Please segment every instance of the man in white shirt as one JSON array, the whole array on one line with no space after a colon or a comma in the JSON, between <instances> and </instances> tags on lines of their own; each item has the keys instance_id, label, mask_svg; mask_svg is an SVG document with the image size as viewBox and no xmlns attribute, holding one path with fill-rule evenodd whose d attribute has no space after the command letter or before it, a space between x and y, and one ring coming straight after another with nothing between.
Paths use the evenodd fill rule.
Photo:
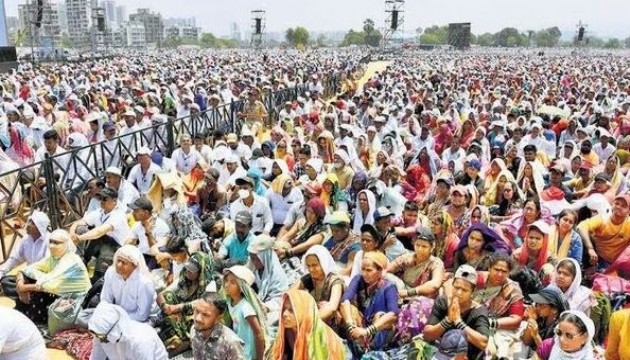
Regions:
<instances>
[{"instance_id":1,"label":"man in white shirt","mask_svg":"<svg viewBox=\"0 0 630 360\"><path fill-rule=\"evenodd\" d=\"M613 138L609 132L603 128L599 128L599 138L600 142L592 146L592 151L598 155L600 162L604 162L615 153L617 147L610 145L609 141Z\"/></svg>"},{"instance_id":2,"label":"man in white shirt","mask_svg":"<svg viewBox=\"0 0 630 360\"><path fill-rule=\"evenodd\" d=\"M204 133L198 133L194 135L193 141L194 145L194 149L198 151L202 156L204 160L208 164L212 164L213 158L213 152L211 147L204 143Z\"/></svg>"},{"instance_id":3,"label":"man in white shirt","mask_svg":"<svg viewBox=\"0 0 630 360\"><path fill-rule=\"evenodd\" d=\"M185 134L180 137L180 147L174 150L171 156L172 160L175 162L175 166L177 171L182 174L189 174L196 165L199 160L203 160L202 155L196 150L192 148L192 140L190 135Z\"/></svg>"},{"instance_id":4,"label":"man in white shirt","mask_svg":"<svg viewBox=\"0 0 630 360\"><path fill-rule=\"evenodd\" d=\"M454 135L451 146L445 150L442 155L442 162L447 165L451 161L458 161L463 160L466 156L466 152L461 146L461 139L459 135Z\"/></svg>"},{"instance_id":5,"label":"man in white shirt","mask_svg":"<svg viewBox=\"0 0 630 360\"><path fill-rule=\"evenodd\" d=\"M224 167L220 170L220 174L219 178L217 182L219 185L224 186L227 191L232 191L235 186L237 178L245 177L247 173L241 165L240 157L238 155L230 154L226 158Z\"/></svg>"},{"instance_id":6,"label":"man in white shirt","mask_svg":"<svg viewBox=\"0 0 630 360\"><path fill-rule=\"evenodd\" d=\"M44 146L38 149L35 154L34 159L34 163L40 162L46 159L46 155L53 157L57 155L63 154L67 151L59 145L59 136L55 130L48 130L43 134ZM54 158L52 166L55 179L60 180L63 178L63 172L67 167L69 159L67 155L63 156L58 156ZM42 189L46 184L46 179L41 172L44 168L40 168L40 172L39 177L36 183Z\"/></svg>"},{"instance_id":7,"label":"man in white shirt","mask_svg":"<svg viewBox=\"0 0 630 360\"><path fill-rule=\"evenodd\" d=\"M281 193L276 192L271 188L267 189L265 196L270 204L273 221L274 224L270 235L275 237L282 227L289 211L292 205L302 203L304 199L302 192L295 186L289 174L285 174L290 177L284 182Z\"/></svg>"},{"instance_id":8,"label":"man in white shirt","mask_svg":"<svg viewBox=\"0 0 630 360\"><path fill-rule=\"evenodd\" d=\"M45 213L38 211L34 211L26 225L26 234L22 239L18 246L14 247L9 257L4 263L0 265L0 282L4 295L17 298L17 294L15 291L16 281L15 276L7 274L22 263L29 265L42 259L48 255L49 251L49 245L48 238L50 222L49 218Z\"/></svg>"},{"instance_id":9,"label":"man in white shirt","mask_svg":"<svg viewBox=\"0 0 630 360\"><path fill-rule=\"evenodd\" d=\"M296 116L298 116L298 115L292 107L292 102L288 101L290 102L286 102L284 107L279 113L279 124L277 125L281 125L282 121L287 120L293 121Z\"/></svg>"},{"instance_id":10,"label":"man in white shirt","mask_svg":"<svg viewBox=\"0 0 630 360\"><path fill-rule=\"evenodd\" d=\"M140 195L138 191L134 186L134 185L122 177L122 173L120 168L114 167L108 167L105 172L106 182L107 186L117 191L118 195L118 200L122 208L126 208L128 204L129 204L136 200Z\"/></svg>"},{"instance_id":11,"label":"man in white shirt","mask_svg":"<svg viewBox=\"0 0 630 360\"><path fill-rule=\"evenodd\" d=\"M145 197L140 197L133 203L128 205L136 222L130 229L130 234L126 241L127 244L136 245L144 256L149 269L157 268L158 263L155 257L160 254L159 248L165 246L168 241L168 237L170 234L170 229L167 223L156 215L153 215L153 204ZM163 253L159 260L166 258L168 257Z\"/></svg>"},{"instance_id":12,"label":"man in white shirt","mask_svg":"<svg viewBox=\"0 0 630 360\"><path fill-rule=\"evenodd\" d=\"M106 187L99 193L101 200L101 209L85 214L82 219L78 220L71 225L70 229L70 233L74 242L79 243L84 241L89 242L84 253L84 260L87 264L94 257L96 260L96 266L94 275L92 279L92 283L101 278L107 269L113 262L113 257L116 250L122 245L129 236L129 229L124 208L118 204L118 192L114 189Z\"/></svg>"},{"instance_id":13,"label":"man in white shirt","mask_svg":"<svg viewBox=\"0 0 630 360\"><path fill-rule=\"evenodd\" d=\"M226 142L231 151L232 154L238 156L238 157L246 160L250 158L252 154L251 150L248 146L241 142L239 142L237 135L233 133L227 135Z\"/></svg>"},{"instance_id":14,"label":"man in white shirt","mask_svg":"<svg viewBox=\"0 0 630 360\"><path fill-rule=\"evenodd\" d=\"M258 196L253 192L254 180L249 177L241 177L236 180L236 185L238 188L238 194L239 198L230 205L230 219L234 221L236 219L236 215L241 211L248 211L252 216L252 232L256 235L263 233L269 235L273 227L273 220L269 203L266 198Z\"/></svg>"},{"instance_id":15,"label":"man in white shirt","mask_svg":"<svg viewBox=\"0 0 630 360\"><path fill-rule=\"evenodd\" d=\"M153 182L155 174L160 172L161 168L156 164L152 162L150 149L146 147L141 147L137 153L137 157L138 163L131 170L128 176L128 182L134 185L138 190L140 194L146 194L150 188Z\"/></svg>"}]
</instances>

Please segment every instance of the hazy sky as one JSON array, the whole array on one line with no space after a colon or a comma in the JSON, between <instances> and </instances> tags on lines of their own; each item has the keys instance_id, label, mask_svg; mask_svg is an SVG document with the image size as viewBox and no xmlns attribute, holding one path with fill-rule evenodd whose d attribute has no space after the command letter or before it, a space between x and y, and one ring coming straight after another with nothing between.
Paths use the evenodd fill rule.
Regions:
<instances>
[{"instance_id":1,"label":"hazy sky","mask_svg":"<svg viewBox=\"0 0 630 360\"><path fill-rule=\"evenodd\" d=\"M601 36L630 36L630 0L533 0L519 1L497 0L408 0L405 6L405 30L409 31L421 27L425 28L432 25L453 22L468 21L472 22L472 33L479 34L485 32L495 32L506 26L512 26L521 30L536 29L557 25L562 30L573 31L579 19L590 25L587 30ZM311 30L347 30L351 28L360 29L363 19L370 17L376 21L377 26L383 26L385 19L383 0L117 0L118 4L124 4L129 14L139 7L148 7L160 12L166 17L196 17L198 26L219 35L228 34L230 23L235 22L240 25L242 31L251 26L249 11L260 8L267 10L267 31L280 31L293 26L302 25ZM17 4L26 0L4 0L7 13L11 15L17 14Z\"/></svg>"}]
</instances>

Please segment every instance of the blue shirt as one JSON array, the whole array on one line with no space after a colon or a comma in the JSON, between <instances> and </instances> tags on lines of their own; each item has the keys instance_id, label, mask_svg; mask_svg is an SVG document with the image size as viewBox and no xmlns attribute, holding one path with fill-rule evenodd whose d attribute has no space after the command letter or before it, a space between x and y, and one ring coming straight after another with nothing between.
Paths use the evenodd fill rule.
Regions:
<instances>
[{"instance_id":1,"label":"blue shirt","mask_svg":"<svg viewBox=\"0 0 630 360\"><path fill-rule=\"evenodd\" d=\"M254 336L253 330L247 320L248 317L252 316L256 316L255 310L244 297L234 306L228 304L230 316L233 323L232 327L234 331L244 342L245 359L256 359L256 342Z\"/></svg>"},{"instance_id":2,"label":"blue shirt","mask_svg":"<svg viewBox=\"0 0 630 360\"><path fill-rule=\"evenodd\" d=\"M348 258L351 253L355 253L361 250L361 246L359 242L354 242L343 250L340 257L334 261L347 264L349 260ZM335 245L335 242L332 236L322 245L328 250L331 251ZM352 236L351 234L348 236Z\"/></svg>"},{"instance_id":3,"label":"blue shirt","mask_svg":"<svg viewBox=\"0 0 630 360\"><path fill-rule=\"evenodd\" d=\"M249 257L247 249L251 241L253 241L254 236L252 232L248 233L248 235L244 241L240 241L237 236L236 232L225 239L222 244L219 251L219 255L223 258L227 258L239 262L246 263Z\"/></svg>"}]
</instances>

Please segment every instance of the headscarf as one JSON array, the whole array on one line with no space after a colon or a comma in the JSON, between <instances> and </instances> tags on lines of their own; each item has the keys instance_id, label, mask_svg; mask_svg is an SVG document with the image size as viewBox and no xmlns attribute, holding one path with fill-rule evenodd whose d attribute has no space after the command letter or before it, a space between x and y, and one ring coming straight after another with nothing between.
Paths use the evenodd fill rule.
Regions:
<instances>
[{"instance_id":1,"label":"headscarf","mask_svg":"<svg viewBox=\"0 0 630 360\"><path fill-rule=\"evenodd\" d=\"M59 245L65 247L65 251L61 257L57 259L51 255L37 262L27 266L22 272L28 277L35 280L37 285L41 287L43 291L56 295L73 294L84 294L90 289L91 285L85 265L80 257L76 253L76 247L69 234L66 230L57 229L48 236L65 242Z\"/></svg>"},{"instance_id":2,"label":"headscarf","mask_svg":"<svg viewBox=\"0 0 630 360\"><path fill-rule=\"evenodd\" d=\"M558 360L568 360L572 359L579 360L590 360L594 359L594 351L592 341L595 334L595 327L593 321L581 311L568 310L562 313L561 316L567 313L575 315L583 322L587 329L587 341L582 349L572 353L567 353L561 349L560 344L561 339L556 335L554 335L554 344L550 353L549 359Z\"/></svg>"},{"instance_id":3,"label":"headscarf","mask_svg":"<svg viewBox=\"0 0 630 360\"><path fill-rule=\"evenodd\" d=\"M43 212L36 210L34 210L29 219L37 227L38 231L43 239L48 239L48 228L50 225L50 220L47 215ZM67 245L71 246L74 245L73 243Z\"/></svg>"},{"instance_id":4,"label":"headscarf","mask_svg":"<svg viewBox=\"0 0 630 360\"><path fill-rule=\"evenodd\" d=\"M376 198L372 191L368 190L361 190L357 196L354 216L353 227L353 232L356 234L361 234L360 228L365 224L374 224L374 213L376 209ZM359 202L359 198L362 193L366 194L368 202L368 211L366 217L364 218Z\"/></svg>"},{"instance_id":5,"label":"headscarf","mask_svg":"<svg viewBox=\"0 0 630 360\"><path fill-rule=\"evenodd\" d=\"M311 255L316 256L324 274L324 276L327 276L331 273L337 273L338 269L337 265L327 248L321 245L313 245L302 257L302 263L305 269L306 267L306 258Z\"/></svg>"},{"instance_id":6,"label":"headscarf","mask_svg":"<svg viewBox=\"0 0 630 360\"><path fill-rule=\"evenodd\" d=\"M198 272L199 276L197 280L193 282L185 276L186 271L181 271L179 274L179 280L177 283L177 287L174 291L178 297L182 302L187 301L191 301L202 295L206 288L212 281L219 282L221 278L219 274L217 273L215 263L212 257L205 253L200 251L193 254L187 261L193 263L199 270Z\"/></svg>"},{"instance_id":7,"label":"headscarf","mask_svg":"<svg viewBox=\"0 0 630 360\"><path fill-rule=\"evenodd\" d=\"M320 198L315 197L315 198L310 199L306 205L306 210L310 209L316 215L317 219L314 224L309 224L307 228L300 229L299 234L291 243L294 244L300 244L305 242L317 234L325 232L326 226L323 221L326 214L326 208L323 202Z\"/></svg>"},{"instance_id":8,"label":"headscarf","mask_svg":"<svg viewBox=\"0 0 630 360\"><path fill-rule=\"evenodd\" d=\"M107 339L109 344L115 344L119 342L125 333L125 328L132 320L124 309L117 305L101 301L94 311L92 316L89 321L88 326L89 330L95 333L104 335L107 334Z\"/></svg>"},{"instance_id":9,"label":"headscarf","mask_svg":"<svg viewBox=\"0 0 630 360\"><path fill-rule=\"evenodd\" d=\"M515 180L510 170L504 169L492 180L492 182L486 193L482 196L481 201L483 205L490 206L500 204L497 202L500 192L504 189L498 189L499 181L502 176L505 176L507 182L514 182ZM517 186L514 190L520 193L521 189ZM541 189L536 189L542 192L542 187Z\"/></svg>"},{"instance_id":10,"label":"headscarf","mask_svg":"<svg viewBox=\"0 0 630 360\"><path fill-rule=\"evenodd\" d=\"M545 263L547 262L549 252L548 245L548 235L543 233L543 242L537 259L534 264L534 271L540 271ZM527 265L529 257L529 249L527 245L527 235L525 239L522 246L522 250L520 255L519 262L523 266ZM528 228L527 234L530 232L534 223ZM541 219L536 221L542 221Z\"/></svg>"},{"instance_id":11,"label":"headscarf","mask_svg":"<svg viewBox=\"0 0 630 360\"><path fill-rule=\"evenodd\" d=\"M146 265L144 257L138 247L131 245L124 245L117 250L114 255L114 259L113 263L116 264L119 259L126 261L133 264L137 270L141 272L148 273L148 269Z\"/></svg>"},{"instance_id":12,"label":"headscarf","mask_svg":"<svg viewBox=\"0 0 630 360\"><path fill-rule=\"evenodd\" d=\"M247 249L249 253L257 255L264 267L261 271L253 270L256 276L256 282L259 290L258 294L260 299L264 302L266 302L273 298L281 296L289 287L289 282L286 273L283 269L277 256L272 248L273 244L273 239L269 242L269 237L262 235L256 237L253 242L249 245ZM253 269L253 266L249 266Z\"/></svg>"},{"instance_id":13,"label":"headscarf","mask_svg":"<svg viewBox=\"0 0 630 360\"><path fill-rule=\"evenodd\" d=\"M332 194L327 192L323 186L322 191L320 197L326 206L329 206L336 210L338 203L343 202L347 200L345 192L339 189L339 181L337 176L333 173L328 173L325 180L331 182L333 186Z\"/></svg>"},{"instance_id":14,"label":"headscarf","mask_svg":"<svg viewBox=\"0 0 630 360\"><path fill-rule=\"evenodd\" d=\"M261 179L263 175L261 171L259 169L255 168L250 168L247 172L247 176L254 180L254 184L253 189L255 193L256 194L260 196L264 196L266 191L265 187L262 184Z\"/></svg>"},{"instance_id":15,"label":"headscarf","mask_svg":"<svg viewBox=\"0 0 630 360\"><path fill-rule=\"evenodd\" d=\"M9 129L9 135L11 143L11 148L16 155L21 161L22 164L27 165L32 163L35 155L33 150L26 140L25 142L25 136L23 132L21 127L11 126Z\"/></svg>"},{"instance_id":16,"label":"headscarf","mask_svg":"<svg viewBox=\"0 0 630 360\"><path fill-rule=\"evenodd\" d=\"M370 251L363 254L363 259L367 259L373 262L377 265L382 269L386 269L389 263L389 260L385 254L379 251Z\"/></svg>"},{"instance_id":17,"label":"headscarf","mask_svg":"<svg viewBox=\"0 0 630 360\"><path fill-rule=\"evenodd\" d=\"M278 194L282 195L283 190L286 183L286 182L291 180L291 178L288 174L288 172L283 172L283 173L279 175L272 181L271 185L271 189Z\"/></svg>"},{"instance_id":18,"label":"headscarf","mask_svg":"<svg viewBox=\"0 0 630 360\"><path fill-rule=\"evenodd\" d=\"M575 259L569 258L564 258L559 261L555 268L556 274L561 261L568 260L572 262L575 268L575 275L572 283L564 293L565 297L569 304L572 310L583 311L590 308L593 304L594 299L592 290L581 285L582 281L582 272L580 264ZM555 275L551 283L559 289Z\"/></svg>"},{"instance_id":19,"label":"headscarf","mask_svg":"<svg viewBox=\"0 0 630 360\"><path fill-rule=\"evenodd\" d=\"M545 182L544 181L542 170L538 162L533 162L521 161L520 164L517 176L517 183L519 184L519 188L521 188L521 182L524 177L524 171L526 164L529 164L532 170L533 184L532 184L535 188L538 193L543 192Z\"/></svg>"},{"instance_id":20,"label":"headscarf","mask_svg":"<svg viewBox=\"0 0 630 360\"><path fill-rule=\"evenodd\" d=\"M366 173L362 171L359 171L353 176L351 184L348 191L349 193L350 198L352 198L356 203L358 194L361 190L365 189L366 184L367 186L368 177ZM361 189L357 191L355 190L353 184L356 182L360 182L358 183L362 184Z\"/></svg>"},{"instance_id":21,"label":"headscarf","mask_svg":"<svg viewBox=\"0 0 630 360\"><path fill-rule=\"evenodd\" d=\"M409 185L410 187L409 191L406 191L404 195L406 199L410 201L414 201L425 194L429 190L431 183L430 178L423 168L419 165L411 165L406 171L405 183Z\"/></svg>"},{"instance_id":22,"label":"headscarf","mask_svg":"<svg viewBox=\"0 0 630 360\"><path fill-rule=\"evenodd\" d=\"M496 231L489 227L485 224L481 223L475 223L470 226L462 235L459 243L456 249L458 251L463 249L468 246L468 239L471 232L475 231L479 231L483 236L484 244L482 249L491 252L502 252L506 254L511 254L511 250L509 246L500 236Z\"/></svg>"},{"instance_id":23,"label":"headscarf","mask_svg":"<svg viewBox=\"0 0 630 360\"><path fill-rule=\"evenodd\" d=\"M285 328L283 320L280 322L277 337L271 349L272 359L282 359L285 351L285 346L292 348L293 356L292 360L329 360L346 359L345 348L341 339L319 316L317 304L310 294L305 291L293 289L283 295L283 302L290 301L297 323L297 332L294 344L285 344Z\"/></svg>"}]
</instances>

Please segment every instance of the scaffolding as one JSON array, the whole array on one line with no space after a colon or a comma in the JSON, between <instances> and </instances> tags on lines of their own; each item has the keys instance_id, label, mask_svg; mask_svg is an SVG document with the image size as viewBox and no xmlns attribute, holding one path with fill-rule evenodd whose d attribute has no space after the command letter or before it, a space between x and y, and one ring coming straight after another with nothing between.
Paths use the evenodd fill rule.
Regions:
<instances>
[{"instance_id":1,"label":"scaffolding","mask_svg":"<svg viewBox=\"0 0 630 360\"><path fill-rule=\"evenodd\" d=\"M383 47L386 47L395 41L403 42L404 36L404 10L405 0L385 0L385 9L386 17L382 41Z\"/></svg>"},{"instance_id":2,"label":"scaffolding","mask_svg":"<svg viewBox=\"0 0 630 360\"><path fill-rule=\"evenodd\" d=\"M250 44L250 46L259 49L263 47L264 37L265 32L266 28L266 10L251 10L252 22L252 34Z\"/></svg>"}]
</instances>

